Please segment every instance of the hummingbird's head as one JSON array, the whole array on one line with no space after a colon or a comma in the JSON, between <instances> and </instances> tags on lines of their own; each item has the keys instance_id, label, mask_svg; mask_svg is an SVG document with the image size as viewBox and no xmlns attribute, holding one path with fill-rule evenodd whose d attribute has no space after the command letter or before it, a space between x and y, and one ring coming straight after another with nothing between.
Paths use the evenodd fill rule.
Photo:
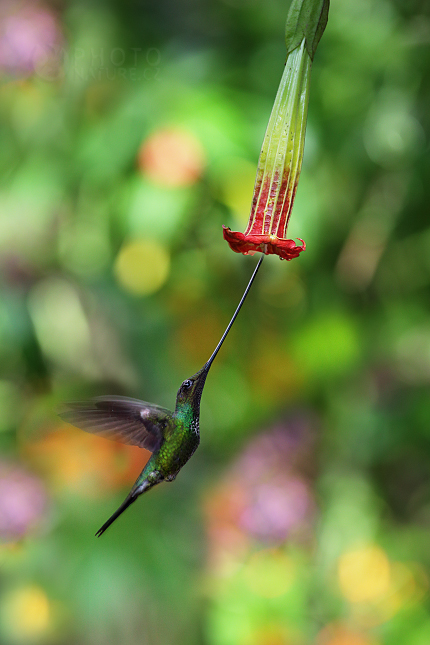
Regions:
<instances>
[{"instance_id":1,"label":"hummingbird's head","mask_svg":"<svg viewBox=\"0 0 430 645\"><path fill-rule=\"evenodd\" d=\"M200 402L202 393L210 365L206 364L204 367L191 377L183 381L177 393L176 402L176 411L177 411L188 404L192 407L193 412L197 415L199 414Z\"/></svg>"}]
</instances>

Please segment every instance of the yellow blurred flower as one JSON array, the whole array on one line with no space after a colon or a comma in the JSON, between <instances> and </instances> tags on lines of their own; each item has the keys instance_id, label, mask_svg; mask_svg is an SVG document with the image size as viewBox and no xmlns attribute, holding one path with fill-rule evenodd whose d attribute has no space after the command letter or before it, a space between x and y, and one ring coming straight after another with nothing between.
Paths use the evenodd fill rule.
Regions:
<instances>
[{"instance_id":1,"label":"yellow blurred flower","mask_svg":"<svg viewBox=\"0 0 430 645\"><path fill-rule=\"evenodd\" d=\"M341 555L338 561L338 578L340 587L343 594L350 602L354 603L378 600L386 594L390 587L390 563L384 551L378 547L373 545L369 545L352 551L347 552Z\"/></svg>"},{"instance_id":2,"label":"yellow blurred flower","mask_svg":"<svg viewBox=\"0 0 430 645\"><path fill-rule=\"evenodd\" d=\"M115 262L114 271L118 282L125 290L136 296L145 296L156 292L163 286L168 277L170 269L170 256L165 247L155 240L141 239L125 243L119 252Z\"/></svg>"},{"instance_id":3,"label":"yellow blurred flower","mask_svg":"<svg viewBox=\"0 0 430 645\"><path fill-rule=\"evenodd\" d=\"M427 579L418 565L412 563L390 562L385 552L379 547L375 545L368 545L347 552L341 555L338 561L338 579L340 588L344 596L351 604L352 618L355 624L363 628L370 628L388 621L405 606L419 602L425 593L428 585Z\"/></svg>"},{"instance_id":4,"label":"yellow blurred flower","mask_svg":"<svg viewBox=\"0 0 430 645\"><path fill-rule=\"evenodd\" d=\"M274 623L269 623L255 630L238 645L281 645L302 643L301 634L287 628L283 625Z\"/></svg>"},{"instance_id":5,"label":"yellow blurred flower","mask_svg":"<svg viewBox=\"0 0 430 645\"><path fill-rule=\"evenodd\" d=\"M40 641L47 633L51 626L51 609L50 602L45 592L41 587L29 585L12 591L3 597L1 608L1 622L2 632L13 641L24 642L26 643Z\"/></svg>"}]
</instances>

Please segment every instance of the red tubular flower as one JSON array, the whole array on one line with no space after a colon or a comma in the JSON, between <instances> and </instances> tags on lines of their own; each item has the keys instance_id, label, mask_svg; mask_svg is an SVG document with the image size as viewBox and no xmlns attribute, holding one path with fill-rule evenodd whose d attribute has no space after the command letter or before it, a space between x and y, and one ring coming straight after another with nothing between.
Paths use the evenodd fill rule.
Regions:
<instances>
[{"instance_id":1,"label":"red tubular flower","mask_svg":"<svg viewBox=\"0 0 430 645\"><path fill-rule=\"evenodd\" d=\"M291 239L280 238L274 235L250 234L247 233L248 229L244 233L232 231L229 227L223 226L223 236L233 251L247 255L252 255L257 251L261 251L267 255L272 254L276 254L282 259L291 260L299 256L300 253L306 249L306 244L301 238L297 238L303 245L296 245L295 241Z\"/></svg>"},{"instance_id":2,"label":"red tubular flower","mask_svg":"<svg viewBox=\"0 0 430 645\"><path fill-rule=\"evenodd\" d=\"M316 48L326 25L329 0L293 0L288 17L286 31L287 59L284 71L266 131L259 159L250 218L245 233L232 231L229 227L223 227L223 236L233 251L246 255L253 254L258 251L267 254L277 254L281 259L290 260L297 257L306 247L304 241L299 238L303 245L297 245L294 240L285 238L295 196L301 168L305 136L311 65Z\"/></svg>"}]
</instances>

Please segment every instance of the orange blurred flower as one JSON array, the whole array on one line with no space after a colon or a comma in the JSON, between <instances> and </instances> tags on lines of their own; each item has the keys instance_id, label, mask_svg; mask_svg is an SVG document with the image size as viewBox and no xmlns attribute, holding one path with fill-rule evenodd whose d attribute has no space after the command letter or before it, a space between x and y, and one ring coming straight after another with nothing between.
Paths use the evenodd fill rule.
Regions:
<instances>
[{"instance_id":1,"label":"orange blurred flower","mask_svg":"<svg viewBox=\"0 0 430 645\"><path fill-rule=\"evenodd\" d=\"M57 488L68 488L80 494L91 497L98 496L106 491L117 489L134 481L137 472L145 460L142 449L134 446L128 446L109 441L100 437L85 434L75 429L62 427L43 437L26 445L26 452L28 457L53 483Z\"/></svg>"},{"instance_id":2,"label":"orange blurred flower","mask_svg":"<svg viewBox=\"0 0 430 645\"><path fill-rule=\"evenodd\" d=\"M357 633L356 631L352 631L348 626L341 623L337 623L333 622L323 628L317 637L316 644L319 645L376 645L376 641L367 635Z\"/></svg>"},{"instance_id":3,"label":"orange blurred flower","mask_svg":"<svg viewBox=\"0 0 430 645\"><path fill-rule=\"evenodd\" d=\"M202 174L205 164L204 152L198 139L189 132L174 128L167 128L156 131L143 142L138 154L138 165L141 171L155 182L172 187L186 186L194 184Z\"/></svg>"}]
</instances>

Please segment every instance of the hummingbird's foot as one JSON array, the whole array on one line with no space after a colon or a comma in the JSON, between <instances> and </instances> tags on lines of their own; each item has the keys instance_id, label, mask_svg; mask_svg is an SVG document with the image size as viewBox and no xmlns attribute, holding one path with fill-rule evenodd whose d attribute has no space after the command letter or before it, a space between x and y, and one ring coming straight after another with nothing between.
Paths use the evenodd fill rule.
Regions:
<instances>
[{"instance_id":1,"label":"hummingbird's foot","mask_svg":"<svg viewBox=\"0 0 430 645\"><path fill-rule=\"evenodd\" d=\"M177 473L173 474L172 474L165 477L165 481L167 482L171 482L174 481L177 475Z\"/></svg>"}]
</instances>

